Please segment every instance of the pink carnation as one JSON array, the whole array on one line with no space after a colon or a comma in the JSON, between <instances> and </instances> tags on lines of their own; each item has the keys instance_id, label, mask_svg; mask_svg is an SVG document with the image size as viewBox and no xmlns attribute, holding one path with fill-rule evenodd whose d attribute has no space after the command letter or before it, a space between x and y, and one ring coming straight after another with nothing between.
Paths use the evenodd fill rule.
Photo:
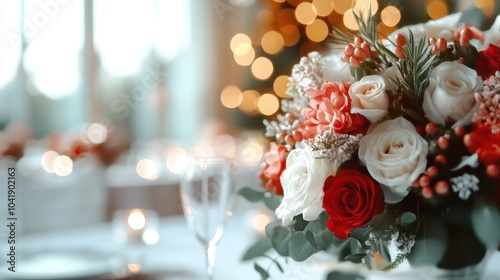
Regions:
<instances>
[{"instance_id":1,"label":"pink carnation","mask_svg":"<svg viewBox=\"0 0 500 280\"><path fill-rule=\"evenodd\" d=\"M322 87L318 90L311 88L305 91L310 95L311 99L309 103L309 108L304 109L302 113L305 119L298 130L301 133L304 140L309 139L328 130L332 127L336 133L345 134L365 134L369 123L365 117L359 114L353 114L350 112L351 108L351 101L348 92L350 84L344 83L334 83L330 82L322 85Z\"/></svg>"}]
</instances>

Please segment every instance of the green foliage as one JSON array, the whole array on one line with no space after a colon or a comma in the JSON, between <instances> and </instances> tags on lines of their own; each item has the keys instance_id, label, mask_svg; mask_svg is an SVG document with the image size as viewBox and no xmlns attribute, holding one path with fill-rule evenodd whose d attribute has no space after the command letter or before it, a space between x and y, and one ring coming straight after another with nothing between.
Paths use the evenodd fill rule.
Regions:
<instances>
[{"instance_id":1,"label":"green foliage","mask_svg":"<svg viewBox=\"0 0 500 280\"><path fill-rule=\"evenodd\" d=\"M347 273L338 271L334 271L330 273L329 273L327 277L327 280L363 280L366 279L362 276L358 274L352 273Z\"/></svg>"},{"instance_id":2,"label":"green foliage","mask_svg":"<svg viewBox=\"0 0 500 280\"><path fill-rule=\"evenodd\" d=\"M264 255L268 250L272 248L272 245L270 239L266 237L262 237L258 239L258 241L248 248L244 255L242 259L244 261L252 259L257 257L264 256Z\"/></svg>"},{"instance_id":3,"label":"green foliage","mask_svg":"<svg viewBox=\"0 0 500 280\"><path fill-rule=\"evenodd\" d=\"M289 228L281 226L276 226L271 230L271 234L267 236L270 238L272 246L281 256L289 256L289 242L292 236L292 232Z\"/></svg>"},{"instance_id":4,"label":"green foliage","mask_svg":"<svg viewBox=\"0 0 500 280\"><path fill-rule=\"evenodd\" d=\"M408 255L409 254L399 254L395 257L394 261L391 262L381 270L385 271L389 271L394 269L401 265L406 259Z\"/></svg>"},{"instance_id":5,"label":"green foliage","mask_svg":"<svg viewBox=\"0 0 500 280\"><path fill-rule=\"evenodd\" d=\"M254 269L260 274L261 278L261 280L265 280L269 278L270 275L269 274L266 270L256 263L254 265Z\"/></svg>"},{"instance_id":6,"label":"green foliage","mask_svg":"<svg viewBox=\"0 0 500 280\"><path fill-rule=\"evenodd\" d=\"M304 261L312 255L315 251L313 246L306 236L305 232L294 232L290 239L289 246L289 253L293 260L300 262Z\"/></svg>"},{"instance_id":7,"label":"green foliage","mask_svg":"<svg viewBox=\"0 0 500 280\"><path fill-rule=\"evenodd\" d=\"M402 77L403 78L397 81L404 95L413 104L413 108L420 112L422 109L422 105L424 93L429 84L429 78L432 67L436 60L435 56L431 55L431 48L424 37L417 42L412 33L410 32L406 43L403 48L405 56L405 58L399 61L398 66L399 71Z\"/></svg>"},{"instance_id":8,"label":"green foliage","mask_svg":"<svg viewBox=\"0 0 500 280\"><path fill-rule=\"evenodd\" d=\"M247 187L243 187L243 188L239 190L238 194L242 196L246 199L251 202L258 202L262 201L269 209L274 211L279 205L281 202L282 198L283 197L278 195L270 193L271 192L265 191L260 191L253 189L255 188Z\"/></svg>"}]
</instances>

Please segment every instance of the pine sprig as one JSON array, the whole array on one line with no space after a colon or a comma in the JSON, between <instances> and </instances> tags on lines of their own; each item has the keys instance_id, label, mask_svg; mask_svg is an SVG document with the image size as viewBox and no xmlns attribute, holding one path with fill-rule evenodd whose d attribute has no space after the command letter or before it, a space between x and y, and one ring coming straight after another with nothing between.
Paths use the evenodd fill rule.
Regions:
<instances>
[{"instance_id":1,"label":"pine sprig","mask_svg":"<svg viewBox=\"0 0 500 280\"><path fill-rule=\"evenodd\" d=\"M407 258L409 254L398 254L394 260L382 269L382 271L389 271L394 269L401 265Z\"/></svg>"},{"instance_id":2,"label":"pine sprig","mask_svg":"<svg viewBox=\"0 0 500 280\"><path fill-rule=\"evenodd\" d=\"M422 105L424 93L428 86L430 73L432 69L431 67L435 61L435 56L431 54L431 48L426 42L425 38L420 40L417 43L412 33L410 31L407 42L403 47L405 58L401 60L397 63L399 71L401 75L401 79L398 79L397 82L401 89L404 96L408 98L411 102L414 108L422 108Z\"/></svg>"},{"instance_id":3,"label":"pine sprig","mask_svg":"<svg viewBox=\"0 0 500 280\"><path fill-rule=\"evenodd\" d=\"M370 16L365 19L362 13L358 14L353 12L356 21L360 32L360 36L367 42L379 53L383 63L386 65L390 65L395 63L398 61L398 57L381 42L378 37L377 25L378 23L374 16ZM371 9L369 9L368 13L371 14Z\"/></svg>"}]
</instances>

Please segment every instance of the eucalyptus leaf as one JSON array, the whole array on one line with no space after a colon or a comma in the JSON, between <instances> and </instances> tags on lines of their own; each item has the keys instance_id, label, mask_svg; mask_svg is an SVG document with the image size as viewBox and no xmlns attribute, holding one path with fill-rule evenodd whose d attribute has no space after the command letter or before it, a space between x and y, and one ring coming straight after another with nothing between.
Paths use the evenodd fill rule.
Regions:
<instances>
[{"instance_id":1,"label":"eucalyptus leaf","mask_svg":"<svg viewBox=\"0 0 500 280\"><path fill-rule=\"evenodd\" d=\"M356 228L349 233L349 237L355 238L356 239L361 242L363 242L369 239L371 230L370 228Z\"/></svg>"},{"instance_id":2,"label":"eucalyptus leaf","mask_svg":"<svg viewBox=\"0 0 500 280\"><path fill-rule=\"evenodd\" d=\"M417 219L416 215L414 213L410 212L406 212L401 215L400 220L401 226L405 227L406 226L413 224Z\"/></svg>"},{"instance_id":3,"label":"eucalyptus leaf","mask_svg":"<svg viewBox=\"0 0 500 280\"><path fill-rule=\"evenodd\" d=\"M289 229L282 226L278 226L273 229L270 239L271 239L271 243L274 249L282 256L289 256L289 242L291 238L292 234L292 233Z\"/></svg>"},{"instance_id":4,"label":"eucalyptus leaf","mask_svg":"<svg viewBox=\"0 0 500 280\"><path fill-rule=\"evenodd\" d=\"M479 240L484 244L489 247L497 247L500 242L500 212L497 206L489 202L487 202L482 199L475 200L474 206L472 212L472 223L474 231Z\"/></svg>"},{"instance_id":5,"label":"eucalyptus leaf","mask_svg":"<svg viewBox=\"0 0 500 280\"><path fill-rule=\"evenodd\" d=\"M443 221L435 217L426 217L420 225L414 245L410 253L407 258L409 262L412 266L420 266L427 265L436 266L445 254L448 239L447 231L443 223Z\"/></svg>"},{"instance_id":6,"label":"eucalyptus leaf","mask_svg":"<svg viewBox=\"0 0 500 280\"><path fill-rule=\"evenodd\" d=\"M278 219L278 220L273 221L266 225L265 229L266 235L269 239L271 239L274 229L275 228L282 225L282 221Z\"/></svg>"},{"instance_id":7,"label":"eucalyptus leaf","mask_svg":"<svg viewBox=\"0 0 500 280\"><path fill-rule=\"evenodd\" d=\"M265 193L262 200L263 200L265 204L269 209L274 211L280 204L282 200L282 197L268 192L269 193Z\"/></svg>"},{"instance_id":8,"label":"eucalyptus leaf","mask_svg":"<svg viewBox=\"0 0 500 280\"><path fill-rule=\"evenodd\" d=\"M327 280L363 280L366 279L362 276L358 274L352 273L347 273L338 271L334 271L330 273L329 273L327 277Z\"/></svg>"},{"instance_id":9,"label":"eucalyptus leaf","mask_svg":"<svg viewBox=\"0 0 500 280\"><path fill-rule=\"evenodd\" d=\"M323 250L328 248L332 245L334 236L333 233L328 230L326 226L326 221L329 219L325 212L322 212L316 220L312 221L305 227L304 231L312 233L316 244L318 248ZM341 239L340 242L344 242Z\"/></svg>"},{"instance_id":10,"label":"eucalyptus leaf","mask_svg":"<svg viewBox=\"0 0 500 280\"><path fill-rule=\"evenodd\" d=\"M242 261L253 259L253 258L263 256L268 250L272 248L272 245L270 240L266 237L262 237L255 243L250 247L247 250L242 258Z\"/></svg>"},{"instance_id":11,"label":"eucalyptus leaf","mask_svg":"<svg viewBox=\"0 0 500 280\"><path fill-rule=\"evenodd\" d=\"M314 249L312 245L307 239L304 233L302 232L294 232L290 239L289 246L290 257L291 255L292 259L299 262L304 261L308 258L314 253Z\"/></svg>"},{"instance_id":12,"label":"eucalyptus leaf","mask_svg":"<svg viewBox=\"0 0 500 280\"><path fill-rule=\"evenodd\" d=\"M265 192L256 190L250 187L242 187L238 192L238 194L242 196L246 199L251 202L257 202L263 200Z\"/></svg>"},{"instance_id":13,"label":"eucalyptus leaf","mask_svg":"<svg viewBox=\"0 0 500 280\"><path fill-rule=\"evenodd\" d=\"M269 274L266 270L256 263L254 265L254 269L260 274L261 278L261 280L266 280L268 279L270 275Z\"/></svg>"}]
</instances>

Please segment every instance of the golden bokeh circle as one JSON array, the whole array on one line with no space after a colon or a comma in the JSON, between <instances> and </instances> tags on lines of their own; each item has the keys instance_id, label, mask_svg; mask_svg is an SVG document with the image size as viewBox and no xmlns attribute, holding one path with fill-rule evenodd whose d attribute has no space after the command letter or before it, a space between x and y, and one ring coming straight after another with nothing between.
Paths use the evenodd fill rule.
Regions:
<instances>
[{"instance_id":1,"label":"golden bokeh circle","mask_svg":"<svg viewBox=\"0 0 500 280\"><path fill-rule=\"evenodd\" d=\"M328 35L329 30L328 26L325 21L324 21L320 19L315 19L312 23L306 26L306 34L309 39L314 42L322 42Z\"/></svg>"}]
</instances>

